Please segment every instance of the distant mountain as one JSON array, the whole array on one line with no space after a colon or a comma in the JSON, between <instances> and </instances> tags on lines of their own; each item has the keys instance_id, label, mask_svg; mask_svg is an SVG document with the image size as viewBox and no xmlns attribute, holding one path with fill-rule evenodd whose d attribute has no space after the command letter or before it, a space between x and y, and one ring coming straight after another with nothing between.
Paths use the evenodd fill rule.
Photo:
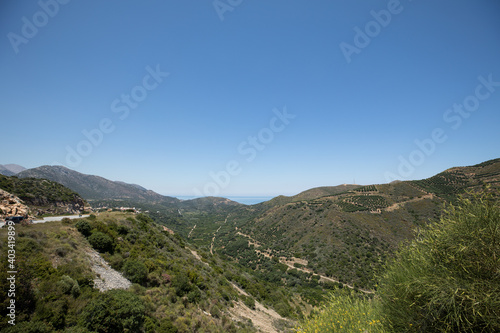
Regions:
<instances>
[{"instance_id":1,"label":"distant mountain","mask_svg":"<svg viewBox=\"0 0 500 333\"><path fill-rule=\"evenodd\" d=\"M15 164L7 164L5 165L0 165L0 174L7 176L11 176L16 175L16 174L25 170L27 169L25 167Z\"/></svg>"},{"instance_id":2,"label":"distant mountain","mask_svg":"<svg viewBox=\"0 0 500 333\"><path fill-rule=\"evenodd\" d=\"M120 181L116 181L114 182L120 184L125 185L129 185L135 187L140 190L147 191L147 189L137 184L131 184Z\"/></svg>"},{"instance_id":3,"label":"distant mountain","mask_svg":"<svg viewBox=\"0 0 500 333\"><path fill-rule=\"evenodd\" d=\"M161 195L155 192L134 184L129 184L118 181L111 181L102 177L91 175L86 175L62 166L41 166L41 167L25 170L16 175L21 178L39 178L48 179L60 183L78 193L87 200L125 200L134 202L165 203L176 203L180 201L175 198Z\"/></svg>"}]
</instances>

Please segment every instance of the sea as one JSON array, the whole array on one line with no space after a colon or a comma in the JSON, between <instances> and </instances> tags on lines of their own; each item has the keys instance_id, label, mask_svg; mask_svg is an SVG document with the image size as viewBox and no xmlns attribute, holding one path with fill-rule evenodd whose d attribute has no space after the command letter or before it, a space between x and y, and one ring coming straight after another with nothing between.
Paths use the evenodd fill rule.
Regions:
<instances>
[{"instance_id":1,"label":"sea","mask_svg":"<svg viewBox=\"0 0 500 333\"><path fill-rule=\"evenodd\" d=\"M273 196L228 196L224 198L226 198L239 203L247 205L252 205L267 201L275 197ZM175 197L182 200L189 200L194 199L197 197L191 196L173 196Z\"/></svg>"}]
</instances>

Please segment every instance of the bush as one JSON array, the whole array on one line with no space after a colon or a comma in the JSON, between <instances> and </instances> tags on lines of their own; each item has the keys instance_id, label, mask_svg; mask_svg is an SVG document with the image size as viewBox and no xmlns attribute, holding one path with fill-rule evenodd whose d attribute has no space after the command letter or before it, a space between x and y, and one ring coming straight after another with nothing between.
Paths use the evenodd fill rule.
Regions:
<instances>
[{"instance_id":1,"label":"bush","mask_svg":"<svg viewBox=\"0 0 500 333\"><path fill-rule=\"evenodd\" d=\"M387 318L386 326L392 326L395 332L500 332L500 207L490 194L472 195L471 199L460 199L457 206L450 205L439 222L432 224L420 232L416 240L399 250L394 261L388 265L387 271L382 277L380 292L383 306L383 311Z\"/></svg>"},{"instance_id":2,"label":"bush","mask_svg":"<svg viewBox=\"0 0 500 333\"><path fill-rule=\"evenodd\" d=\"M301 333L318 332L326 333L331 332L358 332L381 333L385 332L380 319L379 305L376 301L359 298L354 292L349 291L343 292L338 291L334 294L331 294L328 301L316 314L302 322L297 332Z\"/></svg>"},{"instance_id":3,"label":"bush","mask_svg":"<svg viewBox=\"0 0 500 333\"><path fill-rule=\"evenodd\" d=\"M243 297L243 301L245 305L251 309L255 310L255 302L254 298L250 296L246 297L247 296L241 296Z\"/></svg>"},{"instance_id":4,"label":"bush","mask_svg":"<svg viewBox=\"0 0 500 333\"><path fill-rule=\"evenodd\" d=\"M66 275L63 275L57 284L61 291L65 294L70 294L74 296L74 297L78 297L80 293L80 289L77 281Z\"/></svg>"},{"instance_id":5,"label":"bush","mask_svg":"<svg viewBox=\"0 0 500 333\"><path fill-rule=\"evenodd\" d=\"M33 321L31 322L26 322L16 323L16 325L10 327L3 330L2 331L2 332L7 333L48 333L53 332L53 328L49 325L44 322L40 321Z\"/></svg>"},{"instance_id":6,"label":"bush","mask_svg":"<svg viewBox=\"0 0 500 333\"><path fill-rule=\"evenodd\" d=\"M89 222L84 220L79 220L75 225L75 226L80 233L84 236L87 237L91 235L92 226L91 226Z\"/></svg>"},{"instance_id":7,"label":"bush","mask_svg":"<svg viewBox=\"0 0 500 333\"><path fill-rule=\"evenodd\" d=\"M113 244L112 240L108 235L101 232L94 232L88 239L89 242L93 248L100 252L111 252L113 248Z\"/></svg>"},{"instance_id":8,"label":"bush","mask_svg":"<svg viewBox=\"0 0 500 333\"><path fill-rule=\"evenodd\" d=\"M162 333L177 333L178 331L179 330L175 327L170 319L163 319L160 324L160 326L157 332Z\"/></svg>"},{"instance_id":9,"label":"bush","mask_svg":"<svg viewBox=\"0 0 500 333\"><path fill-rule=\"evenodd\" d=\"M172 279L172 285L175 289L176 293L177 296L181 297L193 290L193 287L186 275L179 273Z\"/></svg>"},{"instance_id":10,"label":"bush","mask_svg":"<svg viewBox=\"0 0 500 333\"><path fill-rule=\"evenodd\" d=\"M80 318L80 324L89 330L97 332L107 332L111 333L128 331L133 332L139 332L144 322L145 308L141 300L135 295L127 291L116 289L100 294L85 307Z\"/></svg>"},{"instance_id":11,"label":"bush","mask_svg":"<svg viewBox=\"0 0 500 333\"><path fill-rule=\"evenodd\" d=\"M134 283L142 284L146 282L148 274L148 270L146 266L143 262L132 259L128 259L124 264L123 269L124 276Z\"/></svg>"}]
</instances>

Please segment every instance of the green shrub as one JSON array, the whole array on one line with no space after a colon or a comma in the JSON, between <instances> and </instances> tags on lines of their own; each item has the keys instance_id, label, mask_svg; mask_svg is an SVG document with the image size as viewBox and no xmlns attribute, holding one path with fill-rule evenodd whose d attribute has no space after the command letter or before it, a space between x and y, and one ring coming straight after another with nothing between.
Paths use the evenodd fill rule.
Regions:
<instances>
[{"instance_id":1,"label":"green shrub","mask_svg":"<svg viewBox=\"0 0 500 333\"><path fill-rule=\"evenodd\" d=\"M124 276L134 283L142 284L146 282L148 274L148 270L146 266L143 262L133 259L129 259L124 263L123 270Z\"/></svg>"},{"instance_id":2,"label":"green shrub","mask_svg":"<svg viewBox=\"0 0 500 333\"><path fill-rule=\"evenodd\" d=\"M92 331L99 332L109 332L109 333L130 331L128 332L140 332L144 321L145 311L145 307L142 301L137 296L130 292L123 290L116 289L100 294L88 304L83 310L80 319L80 325Z\"/></svg>"},{"instance_id":3,"label":"green shrub","mask_svg":"<svg viewBox=\"0 0 500 333\"><path fill-rule=\"evenodd\" d=\"M303 321L297 329L298 333L312 333L319 332L323 333L338 332L355 332L378 333L386 332L384 329L380 320L380 310L377 301L360 298L353 292L341 292L337 291L335 294L331 294L326 304L321 307L318 311L309 318Z\"/></svg>"},{"instance_id":4,"label":"green shrub","mask_svg":"<svg viewBox=\"0 0 500 333\"><path fill-rule=\"evenodd\" d=\"M98 231L93 233L92 234L88 239L89 242L93 248L100 252L111 252L113 248L113 244L112 240L108 235Z\"/></svg>"},{"instance_id":5,"label":"green shrub","mask_svg":"<svg viewBox=\"0 0 500 333\"><path fill-rule=\"evenodd\" d=\"M185 274L179 273L172 279L172 285L175 289L177 296L181 297L193 290L193 286L190 282L188 278Z\"/></svg>"},{"instance_id":6,"label":"green shrub","mask_svg":"<svg viewBox=\"0 0 500 333\"><path fill-rule=\"evenodd\" d=\"M33 321L31 322L26 322L16 323L16 325L10 327L3 330L2 331L2 332L7 333L49 333L53 332L53 328L49 325L44 322L40 321Z\"/></svg>"},{"instance_id":7,"label":"green shrub","mask_svg":"<svg viewBox=\"0 0 500 333\"><path fill-rule=\"evenodd\" d=\"M395 332L500 332L500 207L490 194L473 195L471 199L460 199L457 206L450 205L441 219L420 232L416 240L400 249L394 261L388 265L387 271L382 277L380 292L384 313L387 317L387 325L392 326Z\"/></svg>"},{"instance_id":8,"label":"green shrub","mask_svg":"<svg viewBox=\"0 0 500 333\"><path fill-rule=\"evenodd\" d=\"M79 220L75 225L75 226L80 233L86 237L90 236L91 234L92 227L89 222L84 220Z\"/></svg>"},{"instance_id":9,"label":"green shrub","mask_svg":"<svg viewBox=\"0 0 500 333\"><path fill-rule=\"evenodd\" d=\"M57 284L63 294L70 294L74 296L74 297L78 297L80 293L80 289L77 281L66 275L63 275Z\"/></svg>"},{"instance_id":10,"label":"green shrub","mask_svg":"<svg viewBox=\"0 0 500 333\"><path fill-rule=\"evenodd\" d=\"M243 297L243 301L245 305L251 309L255 310L255 302L254 298L250 296L246 297L247 296L241 296Z\"/></svg>"},{"instance_id":11,"label":"green shrub","mask_svg":"<svg viewBox=\"0 0 500 333\"><path fill-rule=\"evenodd\" d=\"M178 331L179 330L175 327L170 319L163 319L160 324L160 326L158 330L156 331L159 333L177 333Z\"/></svg>"}]
</instances>

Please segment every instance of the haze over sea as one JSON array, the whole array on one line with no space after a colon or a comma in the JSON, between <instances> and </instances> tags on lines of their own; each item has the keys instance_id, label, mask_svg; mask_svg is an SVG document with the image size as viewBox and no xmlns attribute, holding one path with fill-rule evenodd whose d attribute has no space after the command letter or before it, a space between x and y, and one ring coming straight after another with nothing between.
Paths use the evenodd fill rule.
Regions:
<instances>
[{"instance_id":1,"label":"haze over sea","mask_svg":"<svg viewBox=\"0 0 500 333\"><path fill-rule=\"evenodd\" d=\"M242 204L249 205L257 204L263 202L267 201L275 197L273 196L228 196L230 197L225 197L233 201L235 201ZM197 197L189 196L174 196L177 198L181 200L189 200L194 199Z\"/></svg>"}]
</instances>

